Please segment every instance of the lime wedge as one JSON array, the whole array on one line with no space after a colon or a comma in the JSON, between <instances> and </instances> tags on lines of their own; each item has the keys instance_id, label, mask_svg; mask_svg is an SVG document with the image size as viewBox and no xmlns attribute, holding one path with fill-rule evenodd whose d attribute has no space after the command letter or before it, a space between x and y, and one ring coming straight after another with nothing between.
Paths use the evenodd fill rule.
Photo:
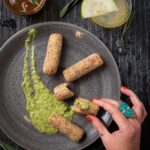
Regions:
<instances>
[{"instance_id":1,"label":"lime wedge","mask_svg":"<svg viewBox=\"0 0 150 150\"><path fill-rule=\"evenodd\" d=\"M87 18L99 16L104 15L109 13L114 12L118 10L116 3L115 4L114 0L83 0L81 8L81 14L82 18Z\"/></svg>"}]
</instances>

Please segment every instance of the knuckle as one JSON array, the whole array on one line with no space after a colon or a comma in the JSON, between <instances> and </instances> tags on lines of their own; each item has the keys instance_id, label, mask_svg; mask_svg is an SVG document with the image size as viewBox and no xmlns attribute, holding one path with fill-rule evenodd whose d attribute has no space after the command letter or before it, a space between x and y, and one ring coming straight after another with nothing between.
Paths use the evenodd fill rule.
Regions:
<instances>
[{"instance_id":1,"label":"knuckle","mask_svg":"<svg viewBox=\"0 0 150 150\"><path fill-rule=\"evenodd\" d=\"M146 118L148 114L146 110L145 112L145 116Z\"/></svg>"},{"instance_id":2,"label":"knuckle","mask_svg":"<svg viewBox=\"0 0 150 150\"><path fill-rule=\"evenodd\" d=\"M113 109L111 110L112 116L114 114L118 114L119 110L113 106Z\"/></svg>"},{"instance_id":3,"label":"knuckle","mask_svg":"<svg viewBox=\"0 0 150 150\"><path fill-rule=\"evenodd\" d=\"M137 130L141 130L141 125L138 121L136 124L136 128Z\"/></svg>"},{"instance_id":4,"label":"knuckle","mask_svg":"<svg viewBox=\"0 0 150 150\"><path fill-rule=\"evenodd\" d=\"M143 110L144 106L142 102L138 102L136 107L139 109Z\"/></svg>"},{"instance_id":5,"label":"knuckle","mask_svg":"<svg viewBox=\"0 0 150 150\"><path fill-rule=\"evenodd\" d=\"M131 138L135 137L136 131L136 129L134 127L130 126L128 130L129 132L128 137Z\"/></svg>"},{"instance_id":6,"label":"knuckle","mask_svg":"<svg viewBox=\"0 0 150 150\"><path fill-rule=\"evenodd\" d=\"M148 115L146 109L144 108L143 112L144 110L144 117L148 117L146 116Z\"/></svg>"},{"instance_id":7,"label":"knuckle","mask_svg":"<svg viewBox=\"0 0 150 150\"><path fill-rule=\"evenodd\" d=\"M139 101L138 104L139 109L140 108L144 107L142 102Z\"/></svg>"},{"instance_id":8,"label":"knuckle","mask_svg":"<svg viewBox=\"0 0 150 150\"><path fill-rule=\"evenodd\" d=\"M114 105L110 104L107 105L110 112L112 114L116 113L117 109Z\"/></svg>"},{"instance_id":9,"label":"knuckle","mask_svg":"<svg viewBox=\"0 0 150 150\"><path fill-rule=\"evenodd\" d=\"M131 125L127 123L127 124L124 125L124 129L125 131L128 130L129 131L131 127Z\"/></svg>"}]
</instances>

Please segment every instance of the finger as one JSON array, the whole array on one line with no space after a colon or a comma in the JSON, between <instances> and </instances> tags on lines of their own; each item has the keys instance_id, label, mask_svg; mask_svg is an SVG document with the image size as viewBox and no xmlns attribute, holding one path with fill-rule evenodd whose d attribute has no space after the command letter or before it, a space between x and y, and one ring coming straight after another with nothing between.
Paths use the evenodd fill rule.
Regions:
<instances>
[{"instance_id":1,"label":"finger","mask_svg":"<svg viewBox=\"0 0 150 150\"><path fill-rule=\"evenodd\" d=\"M93 100L94 103L103 108L111 114L113 119L116 123L118 125L119 129L122 129L127 128L127 127L129 124L128 120L124 117L124 116L116 106L109 103L109 102L98 100Z\"/></svg>"},{"instance_id":2,"label":"finger","mask_svg":"<svg viewBox=\"0 0 150 150\"><path fill-rule=\"evenodd\" d=\"M121 100L117 101L113 99L109 99L104 98L100 99L94 99L92 100L97 100L109 102L110 104L114 105L119 108L121 101L119 101Z\"/></svg>"},{"instance_id":3,"label":"finger","mask_svg":"<svg viewBox=\"0 0 150 150\"><path fill-rule=\"evenodd\" d=\"M137 119L133 118L130 118L128 119L132 125L135 129L140 129L141 128L141 124Z\"/></svg>"},{"instance_id":4,"label":"finger","mask_svg":"<svg viewBox=\"0 0 150 150\"><path fill-rule=\"evenodd\" d=\"M142 124L145 119L147 115L147 112L145 107L143 103L143 107L142 112L143 110L142 122Z\"/></svg>"},{"instance_id":5,"label":"finger","mask_svg":"<svg viewBox=\"0 0 150 150\"><path fill-rule=\"evenodd\" d=\"M125 94L130 97L130 99L133 105L133 109L136 115L138 120L139 120L140 123L142 123L145 118L146 114L146 111L144 106L140 100L139 99L134 92L129 89L125 87L121 87L121 92Z\"/></svg>"},{"instance_id":6,"label":"finger","mask_svg":"<svg viewBox=\"0 0 150 150\"><path fill-rule=\"evenodd\" d=\"M141 121L141 125L143 123L147 115L147 113L145 107L143 107L143 115Z\"/></svg>"},{"instance_id":7,"label":"finger","mask_svg":"<svg viewBox=\"0 0 150 150\"><path fill-rule=\"evenodd\" d=\"M102 137L103 137L110 134L106 127L104 125L97 117L91 115L87 115L89 116L86 116L87 120L93 125L98 132L101 138Z\"/></svg>"},{"instance_id":8,"label":"finger","mask_svg":"<svg viewBox=\"0 0 150 150\"><path fill-rule=\"evenodd\" d=\"M114 105L119 108L121 101L122 100L116 101L112 99L100 99L101 101L105 101L109 102L109 103ZM128 119L130 123L134 126L137 122L137 118L135 117L136 118L133 118L129 119L131 118ZM134 111L134 110L133 109L133 111ZM141 118L142 118L142 117L141 116Z\"/></svg>"},{"instance_id":9,"label":"finger","mask_svg":"<svg viewBox=\"0 0 150 150\"><path fill-rule=\"evenodd\" d=\"M129 96L132 103L135 107L137 107L141 105L142 103L141 102L135 93L131 90L123 86L121 88L121 92L126 95Z\"/></svg>"},{"instance_id":10,"label":"finger","mask_svg":"<svg viewBox=\"0 0 150 150\"><path fill-rule=\"evenodd\" d=\"M140 123L142 123L142 121L144 117L143 111L142 108L138 108L134 107L132 108L135 113L137 118Z\"/></svg>"},{"instance_id":11,"label":"finger","mask_svg":"<svg viewBox=\"0 0 150 150\"><path fill-rule=\"evenodd\" d=\"M145 108L146 107L143 107L144 117L148 116L147 115L147 112Z\"/></svg>"}]
</instances>

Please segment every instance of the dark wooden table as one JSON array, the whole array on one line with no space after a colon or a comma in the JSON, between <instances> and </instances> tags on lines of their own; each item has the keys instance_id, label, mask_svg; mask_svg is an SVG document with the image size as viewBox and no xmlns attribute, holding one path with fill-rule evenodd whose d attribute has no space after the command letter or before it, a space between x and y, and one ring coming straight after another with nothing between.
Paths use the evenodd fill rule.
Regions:
<instances>
[{"instance_id":1,"label":"dark wooden table","mask_svg":"<svg viewBox=\"0 0 150 150\"><path fill-rule=\"evenodd\" d=\"M124 39L125 46L123 47L123 51L119 51L116 45L116 42L118 38L118 34L122 28L112 30L104 29L94 24L89 20L82 20L80 16L80 3L63 19L59 18L59 12L63 5L67 3L70 0L48 0L44 8L37 14L33 16L27 16L29 17L15 15L6 9L2 1L0 0L0 48L6 40L18 31L23 28L36 23L50 21L62 21L72 23L82 27L88 30L94 34L102 40L108 47L112 53L118 65L122 81L122 85L125 85L133 90L137 93L141 100L144 104L149 113L150 105L150 0L133 0L133 7L136 12L132 25L126 35ZM150 148L149 143L150 145L150 117L149 114L142 127L141 148L143 150L149 150ZM1 140L14 146L18 150L24 150L20 147L14 143L0 131L0 140ZM87 150L95 150L102 149L100 140L97 141L87 148ZM114 123L110 126L110 130L114 130L116 127ZM15 23L11 20L12 18L15 22Z\"/></svg>"}]
</instances>

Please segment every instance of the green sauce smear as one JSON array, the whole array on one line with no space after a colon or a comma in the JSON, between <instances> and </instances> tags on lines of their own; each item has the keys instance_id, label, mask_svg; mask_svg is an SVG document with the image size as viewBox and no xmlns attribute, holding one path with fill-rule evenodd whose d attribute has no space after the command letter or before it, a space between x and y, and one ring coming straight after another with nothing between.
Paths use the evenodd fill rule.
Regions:
<instances>
[{"instance_id":1,"label":"green sauce smear","mask_svg":"<svg viewBox=\"0 0 150 150\"><path fill-rule=\"evenodd\" d=\"M27 103L26 108L29 114L29 116L33 125L39 132L44 133L52 134L56 134L58 130L54 128L48 123L48 119L52 112L56 112L68 119L71 120L74 114L70 107L63 102L58 101L53 94L43 83L40 77L37 72L36 68L35 55L35 48L33 45L31 49L31 43L33 42L37 35L37 30L33 28L28 32L28 36L25 42L26 54L24 58L23 78L22 87ZM30 53L32 54L31 57L31 63L30 60ZM31 75L30 73L31 70Z\"/></svg>"},{"instance_id":2,"label":"green sauce smear","mask_svg":"<svg viewBox=\"0 0 150 150\"><path fill-rule=\"evenodd\" d=\"M84 110L87 110L91 107L86 103L80 103L81 108Z\"/></svg>"},{"instance_id":3,"label":"green sauce smear","mask_svg":"<svg viewBox=\"0 0 150 150\"><path fill-rule=\"evenodd\" d=\"M79 100L76 102L80 105L81 109L85 110L89 110L90 106L89 106L88 102L83 102Z\"/></svg>"}]
</instances>

